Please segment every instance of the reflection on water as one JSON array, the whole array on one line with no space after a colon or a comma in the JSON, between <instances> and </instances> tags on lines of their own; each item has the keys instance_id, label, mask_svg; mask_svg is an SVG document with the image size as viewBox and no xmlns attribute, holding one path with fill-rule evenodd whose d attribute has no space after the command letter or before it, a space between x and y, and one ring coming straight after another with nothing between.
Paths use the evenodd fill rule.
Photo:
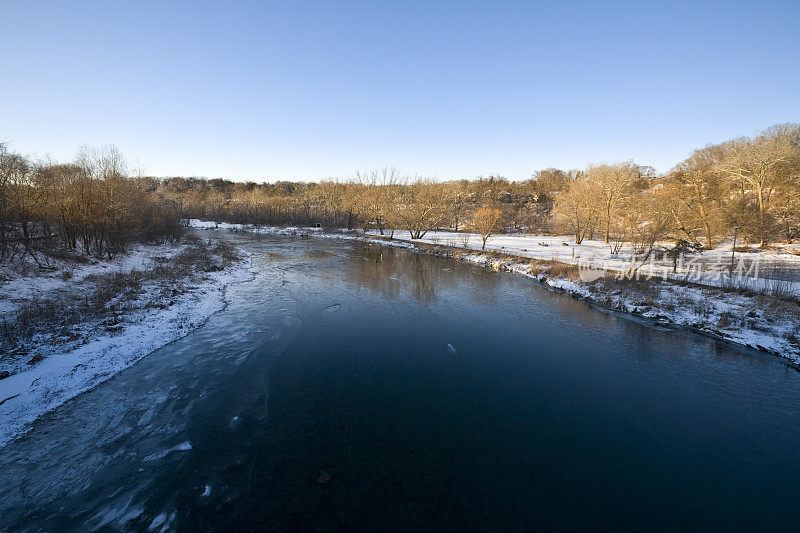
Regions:
<instances>
[{"instance_id":1,"label":"reflection on water","mask_svg":"<svg viewBox=\"0 0 800 533\"><path fill-rule=\"evenodd\" d=\"M400 249L373 244L359 245L362 254L355 256L348 273L350 279L388 300L393 300L402 294L410 294L418 303L431 304L437 301L437 289L451 291L459 286L459 276L469 269L471 283L461 284L464 291L477 305L492 305L495 301L494 294L500 280L497 275L483 269L471 268L461 265L455 270L452 264L440 261L432 261L427 257Z\"/></svg>"},{"instance_id":2,"label":"reflection on water","mask_svg":"<svg viewBox=\"0 0 800 533\"><path fill-rule=\"evenodd\" d=\"M229 288L230 305L204 326L39 420L30 434L0 450L0 530L124 530L471 529L761 529L793 527L798 490L800 426L800 375L778 361L678 332L660 330L593 308L510 275L375 245L239 235L227 235L252 251L255 280Z\"/></svg>"}]
</instances>

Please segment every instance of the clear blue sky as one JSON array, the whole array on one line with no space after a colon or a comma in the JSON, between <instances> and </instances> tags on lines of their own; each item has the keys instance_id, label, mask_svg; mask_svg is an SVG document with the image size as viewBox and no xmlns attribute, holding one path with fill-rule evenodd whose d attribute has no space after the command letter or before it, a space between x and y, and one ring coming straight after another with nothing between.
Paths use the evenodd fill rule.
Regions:
<instances>
[{"instance_id":1,"label":"clear blue sky","mask_svg":"<svg viewBox=\"0 0 800 533\"><path fill-rule=\"evenodd\" d=\"M150 175L191 175L261 180L349 177L357 170L392 165L405 172L444 179L498 173L516 180L544 167L577 168L593 162L633 159L665 171L698 146L757 131L775 122L800 121L800 1L650 2L308 2L288 0L279 2L4 2L0 10L1 94L0 137L20 152L70 160L80 144L115 144Z\"/></svg>"}]
</instances>

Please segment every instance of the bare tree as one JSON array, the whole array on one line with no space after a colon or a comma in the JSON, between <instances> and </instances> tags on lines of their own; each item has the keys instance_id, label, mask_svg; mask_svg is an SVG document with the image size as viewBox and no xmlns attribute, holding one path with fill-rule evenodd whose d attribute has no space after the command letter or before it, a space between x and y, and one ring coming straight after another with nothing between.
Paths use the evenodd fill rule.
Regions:
<instances>
[{"instance_id":1,"label":"bare tree","mask_svg":"<svg viewBox=\"0 0 800 533\"><path fill-rule=\"evenodd\" d=\"M215 188L213 188L204 195L203 202L204 208L207 216L211 218L214 222L216 227L218 227L222 213L226 205L228 200L225 193Z\"/></svg>"},{"instance_id":2,"label":"bare tree","mask_svg":"<svg viewBox=\"0 0 800 533\"><path fill-rule=\"evenodd\" d=\"M714 239L720 230L721 218L721 207L727 188L718 167L721 152L718 146L710 146L699 150L695 150L690 157L673 169L668 181L667 186L672 194L671 211L679 229L691 242L696 240L696 232L700 231L705 237L705 248L711 250L714 246Z\"/></svg>"},{"instance_id":3,"label":"bare tree","mask_svg":"<svg viewBox=\"0 0 800 533\"><path fill-rule=\"evenodd\" d=\"M365 172L360 171L356 173L355 194L356 209L367 225L372 225L383 235L388 221L392 217L393 201L396 191L397 185L402 181L397 170L384 167L383 169Z\"/></svg>"},{"instance_id":4,"label":"bare tree","mask_svg":"<svg viewBox=\"0 0 800 533\"><path fill-rule=\"evenodd\" d=\"M485 246L488 238L498 230L503 215L501 210L493 207L480 207L475 213L472 220L473 225L481 236L482 240L482 250L485 250Z\"/></svg>"},{"instance_id":5,"label":"bare tree","mask_svg":"<svg viewBox=\"0 0 800 533\"><path fill-rule=\"evenodd\" d=\"M418 180L412 184L400 186L399 195L394 206L398 221L404 225L409 232L411 239L420 239L429 231L437 227L440 222L445 218L446 212L444 201L439 185L430 181Z\"/></svg>"},{"instance_id":6,"label":"bare tree","mask_svg":"<svg viewBox=\"0 0 800 533\"><path fill-rule=\"evenodd\" d=\"M591 192L590 198L596 202L599 222L602 226L605 244L609 242L612 220L616 216L621 205L628 198L636 192L637 181L641 178L639 167L630 162L613 164L589 165L584 177Z\"/></svg>"},{"instance_id":7,"label":"bare tree","mask_svg":"<svg viewBox=\"0 0 800 533\"><path fill-rule=\"evenodd\" d=\"M42 268L48 268L49 258L59 243L68 251L77 251L80 242L83 254L111 255L122 250L128 241L149 239L159 235L176 235L178 230L178 212L170 208L158 195L158 183L151 179L127 176L125 161L114 147L93 148L81 148L74 164L58 164L51 161L32 161L18 154L12 154L0 149L0 259L6 259L6 251L21 249Z\"/></svg>"},{"instance_id":8,"label":"bare tree","mask_svg":"<svg viewBox=\"0 0 800 533\"><path fill-rule=\"evenodd\" d=\"M739 187L743 198L748 194L754 195L757 210L757 225L755 233L762 247L768 242L771 232L770 208L774 197L782 187L790 187L791 171L800 155L797 139L799 126L795 124L783 124L770 127L753 138L742 137L720 145L724 155L716 167Z\"/></svg>"},{"instance_id":9,"label":"bare tree","mask_svg":"<svg viewBox=\"0 0 800 533\"><path fill-rule=\"evenodd\" d=\"M630 240L633 246L634 256L627 273L629 275L635 275L651 258L657 243L667 237L672 226L668 203L668 197L658 190L651 190L646 192L634 203L629 204L629 209L626 217L629 230Z\"/></svg>"},{"instance_id":10,"label":"bare tree","mask_svg":"<svg viewBox=\"0 0 800 533\"><path fill-rule=\"evenodd\" d=\"M592 191L585 179L579 179L572 182L566 191L560 193L556 198L554 209L555 216L566 222L574 236L576 244L580 244L587 236L596 222L597 216L594 200L592 196Z\"/></svg>"}]
</instances>

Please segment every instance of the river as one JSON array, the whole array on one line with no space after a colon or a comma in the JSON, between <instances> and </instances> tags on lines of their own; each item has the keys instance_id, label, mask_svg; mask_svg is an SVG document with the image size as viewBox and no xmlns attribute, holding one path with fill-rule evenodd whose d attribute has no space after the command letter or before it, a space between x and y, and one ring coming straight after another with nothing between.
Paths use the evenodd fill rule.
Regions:
<instances>
[{"instance_id":1,"label":"river","mask_svg":"<svg viewBox=\"0 0 800 533\"><path fill-rule=\"evenodd\" d=\"M230 304L201 327L38 420L28 434L0 449L0 531L151 530L503 530L558 529L739 530L796 528L800 486L800 374L780 360L679 331L659 329L546 290L525 279L412 252L355 242L219 233L252 253L254 280L227 288Z\"/></svg>"}]
</instances>

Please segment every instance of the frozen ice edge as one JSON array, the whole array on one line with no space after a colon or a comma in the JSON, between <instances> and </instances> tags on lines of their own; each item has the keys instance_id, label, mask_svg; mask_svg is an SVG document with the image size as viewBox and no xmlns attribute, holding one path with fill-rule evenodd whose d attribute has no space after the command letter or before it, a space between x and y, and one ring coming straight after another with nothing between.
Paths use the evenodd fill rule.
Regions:
<instances>
[{"instance_id":1,"label":"frozen ice edge","mask_svg":"<svg viewBox=\"0 0 800 533\"><path fill-rule=\"evenodd\" d=\"M82 393L92 389L158 349L187 335L204 324L213 314L225 308L227 301L225 288L229 285L254 279L250 271L251 259L250 254L243 254L244 258L222 271L208 273L204 283L184 295L170 307L152 312L141 322L128 324L120 331L112 334L101 332L87 343L74 350L49 356L29 370L14 374L0 383L0 419L0 449L13 440L27 434L35 420Z\"/></svg>"}]
</instances>

